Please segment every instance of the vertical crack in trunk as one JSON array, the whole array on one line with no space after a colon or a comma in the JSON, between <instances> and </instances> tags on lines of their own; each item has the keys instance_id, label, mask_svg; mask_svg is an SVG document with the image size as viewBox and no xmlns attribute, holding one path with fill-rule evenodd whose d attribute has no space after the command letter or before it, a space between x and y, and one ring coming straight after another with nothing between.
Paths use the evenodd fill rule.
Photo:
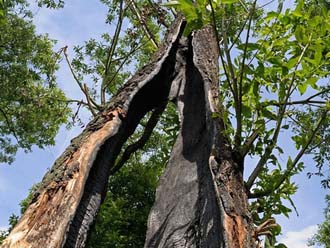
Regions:
<instances>
[{"instance_id":1,"label":"vertical crack in trunk","mask_svg":"<svg viewBox=\"0 0 330 248\"><path fill-rule=\"evenodd\" d=\"M208 26L197 32L188 40L181 39L181 47L178 51L177 67L182 69L172 84L171 97L176 99L177 107L181 123L181 128L166 169L160 180L156 193L156 200L149 216L145 247L172 247L189 248L197 247L208 248L223 247L230 248L235 247L250 248L255 246L250 235L252 224L248 215L247 201L242 178L242 171L234 157L229 144L222 132L224 125L221 119L212 117L214 113L219 111L218 82L218 53L216 40L212 28Z\"/></svg>"},{"instance_id":2,"label":"vertical crack in trunk","mask_svg":"<svg viewBox=\"0 0 330 248\"><path fill-rule=\"evenodd\" d=\"M209 130L211 126L207 122L207 114L204 83L202 76L194 64L193 59L193 49L191 40L181 40L182 47L178 53L180 57L176 60L181 62L180 66L181 72L172 85L172 89L177 89L176 99L177 107L181 123L180 131L177 139L172 151L170 160L164 173L160 180L156 195L156 200L149 216L148 224L148 228L145 247L185 247L189 248L198 247L223 247L222 227L219 208L215 190L208 164L209 156L212 149L212 144L213 130Z\"/></svg>"}]
</instances>

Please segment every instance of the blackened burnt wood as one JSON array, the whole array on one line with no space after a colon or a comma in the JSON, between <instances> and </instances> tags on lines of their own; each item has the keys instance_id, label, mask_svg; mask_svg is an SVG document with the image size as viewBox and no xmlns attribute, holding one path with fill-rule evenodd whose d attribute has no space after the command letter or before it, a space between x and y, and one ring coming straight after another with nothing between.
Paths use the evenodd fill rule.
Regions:
<instances>
[{"instance_id":1,"label":"blackened burnt wood","mask_svg":"<svg viewBox=\"0 0 330 248\"><path fill-rule=\"evenodd\" d=\"M247 206L247 200L242 177L241 163L234 156L228 141L224 138L223 131L224 124L221 119L212 117L220 110L218 91L218 51L216 39L212 28L208 26L196 32L188 39L181 39L177 57L177 63L176 67L180 69L170 91L170 97L175 100L181 123L179 135L173 148L169 162L157 188L155 203L150 213L148 221L148 229L146 237L145 248L164 247L199 248L216 248L220 247L231 248L250 248L255 246L252 236L252 225Z\"/></svg>"}]
</instances>

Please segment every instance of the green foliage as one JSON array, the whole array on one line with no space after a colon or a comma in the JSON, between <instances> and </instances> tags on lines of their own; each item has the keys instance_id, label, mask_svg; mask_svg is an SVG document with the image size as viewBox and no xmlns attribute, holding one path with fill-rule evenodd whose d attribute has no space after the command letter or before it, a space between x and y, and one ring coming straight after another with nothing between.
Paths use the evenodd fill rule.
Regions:
<instances>
[{"instance_id":1,"label":"green foliage","mask_svg":"<svg viewBox=\"0 0 330 248\"><path fill-rule=\"evenodd\" d=\"M311 155L315 161L316 169L307 173L308 177L317 176L321 177L321 183L324 188L330 188L330 176L328 168L330 165L329 163L330 159L330 129L328 123L330 123L329 115L320 127L317 133L315 138L311 144L310 148L305 152ZM296 118L299 122L299 127L298 125L293 129L296 135L292 137L295 142L297 147L302 146L306 141L304 138L307 130L308 130L311 124L315 124L317 122L317 118L320 114L320 110L314 109L309 107L304 111L297 111L295 114Z\"/></svg>"},{"instance_id":2,"label":"green foliage","mask_svg":"<svg viewBox=\"0 0 330 248\"><path fill-rule=\"evenodd\" d=\"M60 126L67 121L69 111L64 93L56 86L55 78L54 74L57 69L57 55L52 51L53 41L46 36L36 34L31 18L31 14L24 0L12 1L6 5L6 11L5 18L0 26L0 86L2 90L0 92L0 162L11 163L18 148L22 148L26 151L30 151L33 144L41 148L54 144L54 138Z\"/></svg>"},{"instance_id":3,"label":"green foliage","mask_svg":"<svg viewBox=\"0 0 330 248\"><path fill-rule=\"evenodd\" d=\"M19 219L19 216L18 216L14 214L12 214L9 218L8 223L9 221L9 226L8 230L0 230L0 246L1 244L6 237L7 237L9 233L14 227L17 223Z\"/></svg>"},{"instance_id":4,"label":"green foliage","mask_svg":"<svg viewBox=\"0 0 330 248\"><path fill-rule=\"evenodd\" d=\"M127 5L121 1L102 1L109 10L105 21L110 25L117 25L112 33L105 32L100 38L92 38L83 45L74 47L74 51L75 55L71 62L77 83L81 85L86 82L87 91L97 110L102 109L106 104L108 99L113 96L122 85L130 76L133 68L140 68L149 62L151 56L157 48L152 42L160 43L160 39L165 27L171 18L159 5L150 1L142 0L144 1L134 1L134 4ZM141 26L143 22L143 29ZM137 8L138 14L136 13Z\"/></svg>"},{"instance_id":5,"label":"green foliage","mask_svg":"<svg viewBox=\"0 0 330 248\"><path fill-rule=\"evenodd\" d=\"M38 4L39 7L44 6L48 8L58 9L59 8L63 8L64 6L64 2L65 4L64 0L37 0Z\"/></svg>"},{"instance_id":6,"label":"green foliage","mask_svg":"<svg viewBox=\"0 0 330 248\"><path fill-rule=\"evenodd\" d=\"M326 202L327 206L324 210L324 215L325 219L323 223L318 226L318 229L316 234L309 240L308 245L310 246L314 246L316 245L321 246L326 248L330 248L330 195L327 195L326 198Z\"/></svg>"}]
</instances>

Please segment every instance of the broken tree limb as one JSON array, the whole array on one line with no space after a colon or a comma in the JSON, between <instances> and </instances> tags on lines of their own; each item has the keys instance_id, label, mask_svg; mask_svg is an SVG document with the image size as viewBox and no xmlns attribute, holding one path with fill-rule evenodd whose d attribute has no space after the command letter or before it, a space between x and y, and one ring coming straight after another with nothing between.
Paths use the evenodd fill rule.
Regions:
<instances>
[{"instance_id":1,"label":"broken tree limb","mask_svg":"<svg viewBox=\"0 0 330 248\"><path fill-rule=\"evenodd\" d=\"M104 111L91 121L81 135L72 140L71 144L57 160L51 170L46 174L26 211L18 223L3 243L2 248L15 247L20 248L45 247L49 248L68 247L84 247L88 230L105 195L109 172L123 144L134 131L142 117L149 111L158 107L166 101L172 80L175 72L174 68L178 43L184 28L184 20L178 18L167 36L163 45L154 57L151 63L136 73L110 102Z\"/></svg>"}]
</instances>

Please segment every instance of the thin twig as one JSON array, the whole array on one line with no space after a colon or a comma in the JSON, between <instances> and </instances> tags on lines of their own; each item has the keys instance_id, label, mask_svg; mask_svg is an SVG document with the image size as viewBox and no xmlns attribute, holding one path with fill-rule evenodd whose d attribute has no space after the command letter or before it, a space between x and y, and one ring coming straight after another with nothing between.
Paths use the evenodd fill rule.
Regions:
<instances>
[{"instance_id":1,"label":"thin twig","mask_svg":"<svg viewBox=\"0 0 330 248\"><path fill-rule=\"evenodd\" d=\"M130 55L131 55L145 45L147 44L145 43L140 44L142 45L137 46L130 51L124 58L123 56L123 61L121 63L118 67L116 71L112 76L110 80L109 80L105 86L106 89L110 84L111 84L118 74L119 72L122 68L126 62L130 57Z\"/></svg>"},{"instance_id":2,"label":"thin twig","mask_svg":"<svg viewBox=\"0 0 330 248\"><path fill-rule=\"evenodd\" d=\"M91 97L90 99L90 94L88 94L90 93L86 94L87 102L88 106L92 106ZM97 115L93 108L89 108L91 112L94 117ZM88 92L88 89L86 84L82 85L84 86L84 91L87 92Z\"/></svg>"},{"instance_id":3,"label":"thin twig","mask_svg":"<svg viewBox=\"0 0 330 248\"><path fill-rule=\"evenodd\" d=\"M254 13L255 7L257 1L255 0L250 10L249 15L249 20L245 44L242 61L241 64L241 68L239 80L238 85L238 107L236 115L237 124L237 128L235 136L235 144L237 148L241 145L242 127L242 107L243 87L243 79L245 66L245 62L247 54L247 50L250 34L251 29L252 19Z\"/></svg>"},{"instance_id":4,"label":"thin twig","mask_svg":"<svg viewBox=\"0 0 330 248\"><path fill-rule=\"evenodd\" d=\"M106 88L108 84L107 80L110 66L111 66L112 60L116 46L118 42L119 36L121 29L124 15L123 6L123 0L121 0L119 10L118 22L117 23L114 36L112 40L111 45L108 51L107 56L105 67L105 71L103 77L103 79L101 85L101 94L100 92L101 100L101 104L104 105L105 103L105 94Z\"/></svg>"},{"instance_id":5,"label":"thin twig","mask_svg":"<svg viewBox=\"0 0 330 248\"><path fill-rule=\"evenodd\" d=\"M211 0L209 0L209 3L211 7L212 19L214 31L216 37L217 43L218 53L220 57L221 63L223 67L226 78L230 89L233 95L235 94L230 79L229 75L227 71L225 62L221 52L220 43L220 38L217 29L216 24L216 20L214 8L213 8Z\"/></svg>"},{"instance_id":6,"label":"thin twig","mask_svg":"<svg viewBox=\"0 0 330 248\"><path fill-rule=\"evenodd\" d=\"M92 109L97 108L95 109L100 109L100 106L90 97L89 92L85 90L85 88L74 71L74 70L70 61L68 57L67 50L67 46L66 46L62 48L63 53L70 70L76 82L81 90L84 94L88 103L91 103L89 104L89 108L92 112Z\"/></svg>"},{"instance_id":7,"label":"thin twig","mask_svg":"<svg viewBox=\"0 0 330 248\"><path fill-rule=\"evenodd\" d=\"M127 0L129 4L128 4L132 11L133 11L142 27L143 30L145 34L152 44L156 50L159 47L156 41L156 40L149 29L147 25L143 19L138 8L135 3L134 0Z\"/></svg>"}]
</instances>

